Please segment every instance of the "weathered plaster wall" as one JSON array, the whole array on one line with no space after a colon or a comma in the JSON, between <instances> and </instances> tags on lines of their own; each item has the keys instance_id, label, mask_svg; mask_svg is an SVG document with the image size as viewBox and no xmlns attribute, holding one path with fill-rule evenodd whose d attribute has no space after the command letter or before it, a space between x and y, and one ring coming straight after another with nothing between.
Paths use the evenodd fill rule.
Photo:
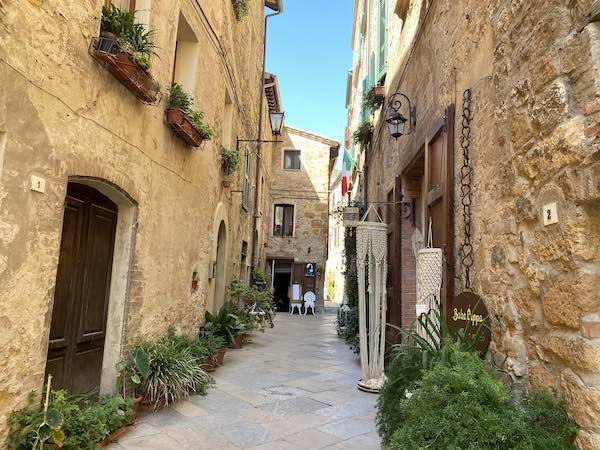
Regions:
<instances>
[{"instance_id":1,"label":"weathered plaster wall","mask_svg":"<svg viewBox=\"0 0 600 450\"><path fill-rule=\"evenodd\" d=\"M600 26L596 22L579 29L578 24L590 1L432 1L409 1L406 20L408 52L390 68L386 82L387 95L397 91L407 94L417 107L417 124L414 133L397 141L391 140L376 112L376 131L368 159L370 201L385 201L386 194L394 185L394 177L402 172L425 143L447 105L456 104L455 137L455 217L456 251L463 238L459 178L462 155L460 145L462 92L467 88L473 89L472 155L474 171L473 239L475 243L474 290L482 296L495 320L491 353L497 363L504 366L518 393L531 386L547 386L561 390L568 399L570 414L582 428L578 438L580 448L600 449L600 334L598 328L600 309L600 189L599 135L600 103ZM544 227L542 221L542 206L556 201L560 223ZM460 268L457 251L456 290L461 290Z\"/></svg>"},{"instance_id":2,"label":"weathered plaster wall","mask_svg":"<svg viewBox=\"0 0 600 450\"><path fill-rule=\"evenodd\" d=\"M242 239L251 242L252 212L241 213L241 177L238 173L230 189L222 188L219 151L226 88L234 103L234 138L256 138L262 52L263 7L259 0L252 1L250 16L242 22L235 21L231 2L193 1L152 1L150 21L158 48L151 72L164 88L171 82L178 16L181 11L194 30L200 46L195 103L215 132L215 139L197 151L186 147L163 123L164 102L151 106L142 104L87 53L91 37L98 35L102 1L74 2L59 0L7 3L0 19L0 135L6 133L6 145L0 170L0 419L1 428L8 412L23 403L29 391L42 388L63 217L63 204L68 180L76 176L103 180L128 196L137 207L131 267L128 278L127 315L122 346L163 334L171 324L187 333L194 333L203 319L206 301L214 291L208 273L216 231L213 225L217 204L224 203L228 219L229 267L239 258ZM46 179L46 192L42 194L28 189L32 173ZM191 291L192 272L198 271L199 289ZM265 176L269 176L270 162L266 162ZM263 240L267 230L258 230Z\"/></svg>"},{"instance_id":3,"label":"weathered plaster wall","mask_svg":"<svg viewBox=\"0 0 600 450\"><path fill-rule=\"evenodd\" d=\"M275 148L272 155L272 181L271 186L272 204L269 211L269 224L273 224L274 204L291 204L295 206L294 236L277 237L270 234L267 252L269 257L287 258L300 262L316 262L318 267L317 288L318 305L323 306L324 278L327 253L329 222L329 175L330 149L335 143L296 129L286 127L283 143ZM293 149L301 151L301 170L283 170L283 151Z\"/></svg>"}]
</instances>

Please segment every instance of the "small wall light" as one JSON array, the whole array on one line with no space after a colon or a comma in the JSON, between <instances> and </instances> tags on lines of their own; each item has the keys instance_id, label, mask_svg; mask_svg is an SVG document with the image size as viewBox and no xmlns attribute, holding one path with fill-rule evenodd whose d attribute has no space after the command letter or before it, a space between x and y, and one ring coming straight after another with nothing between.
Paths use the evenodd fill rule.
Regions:
<instances>
[{"instance_id":1,"label":"small wall light","mask_svg":"<svg viewBox=\"0 0 600 450\"><path fill-rule=\"evenodd\" d=\"M389 97L385 118L388 128L389 133L393 138L397 139L405 134L410 134L416 124L416 107L413 107L409 98L405 95L399 92L398 92ZM409 124L410 128L406 132L405 129L406 123L408 120L402 113L403 99L405 99L408 104L408 108L410 120Z\"/></svg>"}]
</instances>

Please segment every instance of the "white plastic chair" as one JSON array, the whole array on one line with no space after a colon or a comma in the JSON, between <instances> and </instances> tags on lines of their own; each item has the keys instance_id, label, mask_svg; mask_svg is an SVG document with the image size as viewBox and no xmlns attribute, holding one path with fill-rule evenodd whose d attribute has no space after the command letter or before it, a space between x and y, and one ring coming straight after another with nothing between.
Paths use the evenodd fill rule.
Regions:
<instances>
[{"instance_id":1,"label":"white plastic chair","mask_svg":"<svg viewBox=\"0 0 600 450\"><path fill-rule=\"evenodd\" d=\"M315 292L309 291L304 294L304 302L305 310L304 315L307 315L308 309L311 308L312 310L312 314L315 315L316 297L314 293Z\"/></svg>"}]
</instances>

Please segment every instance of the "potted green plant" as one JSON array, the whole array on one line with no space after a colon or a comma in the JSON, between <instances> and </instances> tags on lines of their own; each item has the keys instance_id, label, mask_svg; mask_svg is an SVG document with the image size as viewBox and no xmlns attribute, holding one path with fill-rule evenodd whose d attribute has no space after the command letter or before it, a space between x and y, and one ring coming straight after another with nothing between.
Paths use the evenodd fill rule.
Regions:
<instances>
[{"instance_id":1,"label":"potted green plant","mask_svg":"<svg viewBox=\"0 0 600 450\"><path fill-rule=\"evenodd\" d=\"M225 178L223 181L223 187L229 187L231 183L230 177L235 173L239 166L240 160L240 154L238 149L232 149L222 146L221 145L220 151L222 168Z\"/></svg>"},{"instance_id":2,"label":"potted green plant","mask_svg":"<svg viewBox=\"0 0 600 450\"><path fill-rule=\"evenodd\" d=\"M361 124L353 134L353 144L359 144L366 147L370 144L372 138L373 132L373 126L370 121L366 121Z\"/></svg>"},{"instance_id":3,"label":"potted green plant","mask_svg":"<svg viewBox=\"0 0 600 450\"><path fill-rule=\"evenodd\" d=\"M203 141L212 139L213 133L212 129L204 123L202 113L192 109L193 99L191 95L184 91L182 87L176 83L170 85L168 103L166 111L166 121L173 131L190 146L199 147Z\"/></svg>"},{"instance_id":4,"label":"potted green plant","mask_svg":"<svg viewBox=\"0 0 600 450\"><path fill-rule=\"evenodd\" d=\"M240 348L241 344L243 344L243 338L244 328L237 316L233 313L233 309L230 303L225 303L215 314L211 314L208 310L206 313L206 323L202 329L213 333L224 338L227 344L233 348Z\"/></svg>"},{"instance_id":5,"label":"potted green plant","mask_svg":"<svg viewBox=\"0 0 600 450\"><path fill-rule=\"evenodd\" d=\"M151 66L150 59L152 55L156 55L154 50L156 46L153 42L153 31L146 28L143 24L135 23L134 13L122 10L115 6L103 7L100 37L92 39L92 55L99 61L105 65L112 75L131 91L136 97L145 102L152 103L157 102L160 87L158 83L154 80L149 72Z\"/></svg>"}]
</instances>

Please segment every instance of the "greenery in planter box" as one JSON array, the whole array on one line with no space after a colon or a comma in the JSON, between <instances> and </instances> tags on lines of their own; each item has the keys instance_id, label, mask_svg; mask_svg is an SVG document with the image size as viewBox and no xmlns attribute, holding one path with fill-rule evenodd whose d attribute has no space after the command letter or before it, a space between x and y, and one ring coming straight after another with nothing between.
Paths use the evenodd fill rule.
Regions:
<instances>
[{"instance_id":1,"label":"greenery in planter box","mask_svg":"<svg viewBox=\"0 0 600 450\"><path fill-rule=\"evenodd\" d=\"M381 106L382 102L381 98L376 95L376 87L374 86L367 90L363 96L363 106L367 108L372 111L376 110Z\"/></svg>"},{"instance_id":2,"label":"greenery in planter box","mask_svg":"<svg viewBox=\"0 0 600 450\"><path fill-rule=\"evenodd\" d=\"M371 141L372 136L373 132L373 126L370 121L366 121L361 124L353 134L353 144L360 144L364 146L368 145Z\"/></svg>"},{"instance_id":3,"label":"greenery in planter box","mask_svg":"<svg viewBox=\"0 0 600 450\"><path fill-rule=\"evenodd\" d=\"M145 25L139 23L135 23L135 18L134 13L122 10L114 5L103 7L102 11L101 28L102 32L114 34L117 40L117 44L122 51L131 53L136 61L143 69L147 71L151 69L150 57L157 54L155 53L156 46L153 41L154 30L147 30Z\"/></svg>"},{"instance_id":4,"label":"greenery in planter box","mask_svg":"<svg viewBox=\"0 0 600 450\"><path fill-rule=\"evenodd\" d=\"M227 347L228 344L225 338L216 334L211 331L207 330L200 330L198 339L205 349L206 354L210 357L215 356L218 352L220 350Z\"/></svg>"},{"instance_id":5,"label":"greenery in planter box","mask_svg":"<svg viewBox=\"0 0 600 450\"><path fill-rule=\"evenodd\" d=\"M168 108L173 108L182 110L186 117L200 134L204 140L210 140L213 136L213 130L203 122L203 113L196 111L192 109L193 99L191 95L184 91L180 85L176 83L172 83L169 89Z\"/></svg>"},{"instance_id":6,"label":"greenery in planter box","mask_svg":"<svg viewBox=\"0 0 600 450\"><path fill-rule=\"evenodd\" d=\"M226 176L231 176L238 169L240 161L240 155L239 150L235 149L230 149L221 145L220 151L222 164Z\"/></svg>"},{"instance_id":7,"label":"greenery in planter box","mask_svg":"<svg viewBox=\"0 0 600 450\"><path fill-rule=\"evenodd\" d=\"M232 2L234 10L236 17L237 20L240 21L248 15L250 7L250 0L232 0Z\"/></svg>"},{"instance_id":8,"label":"greenery in planter box","mask_svg":"<svg viewBox=\"0 0 600 450\"><path fill-rule=\"evenodd\" d=\"M5 446L6 450L45 449L62 448L66 450L90 450L98 448L96 444L120 428L127 425L133 416L133 399L116 396L102 396L95 402L75 397L69 397L65 391L58 390L49 392L47 414L44 413L44 400L40 405L34 401L35 393L30 394L29 405L12 413L7 420L8 430Z\"/></svg>"}]
</instances>

